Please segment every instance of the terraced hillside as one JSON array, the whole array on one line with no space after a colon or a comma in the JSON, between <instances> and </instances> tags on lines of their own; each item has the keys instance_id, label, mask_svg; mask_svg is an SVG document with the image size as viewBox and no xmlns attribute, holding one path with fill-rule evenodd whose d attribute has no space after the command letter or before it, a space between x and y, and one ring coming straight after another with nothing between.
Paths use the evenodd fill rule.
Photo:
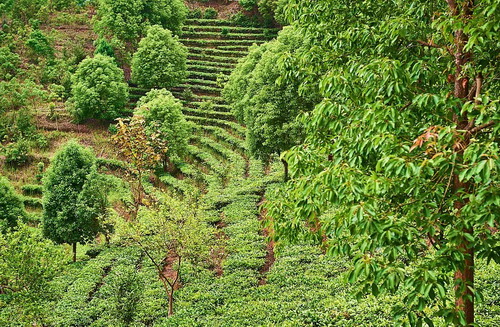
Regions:
<instances>
[{"instance_id":1,"label":"terraced hillside","mask_svg":"<svg viewBox=\"0 0 500 327\"><path fill-rule=\"evenodd\" d=\"M399 294L368 297L358 303L353 295L353 287L341 277L350 262L327 256L316 246L307 240L295 246L283 246L277 249L265 239L268 231L263 228L258 206L266 195L266 189L277 187L282 179L280 162L266 169L261 161L248 157L245 143L245 128L238 124L221 96L220 76L230 74L239 59L246 55L251 44L264 42L275 34L275 30L234 26L229 21L213 20L188 20L181 40L189 49L189 75L182 85L173 89L174 95L183 101L185 114L194 127L188 153L182 162L176 162L181 173L173 175L165 173L145 187L148 193L172 192L181 195L196 195L200 200L201 213L206 220L218 229L218 236L222 242L221 251L212 255L218 259L213 267L202 268L186 264L175 297L173 317L167 318L167 298L155 268L137 247L105 246L96 257L75 263L65 275L55 280L59 295L54 301L53 316L49 322L50 326L118 326L117 314L131 326L323 326L393 326L391 308L402 299ZM480 309L485 325L496 318L498 312L485 306ZM483 270L478 270L479 283L492 284L495 278ZM31 197L27 202L37 203L39 189L26 189L25 195ZM132 87L132 103L149 91ZM487 301L494 301L498 287L486 295ZM118 285L125 286L119 296L111 290ZM100 159L103 166L114 162ZM119 303L115 308L109 303Z\"/></svg>"},{"instance_id":2,"label":"terraced hillside","mask_svg":"<svg viewBox=\"0 0 500 327\"><path fill-rule=\"evenodd\" d=\"M184 27L181 40L189 49L188 66L188 75L184 82L171 90L175 96L183 101L186 118L191 121L195 132L190 140L189 153L186 162L178 164L182 174L182 180L167 175L161 178L162 182L181 192L196 192L209 193L214 196L241 179L248 177L251 163L248 159L244 142L245 128L238 124L221 96L223 78L231 73L240 58L245 57L251 44L260 44L276 35L277 29L254 28L235 26L229 21L213 19L194 19L187 21ZM131 87L131 102L137 101L147 90Z\"/></svg>"}]
</instances>

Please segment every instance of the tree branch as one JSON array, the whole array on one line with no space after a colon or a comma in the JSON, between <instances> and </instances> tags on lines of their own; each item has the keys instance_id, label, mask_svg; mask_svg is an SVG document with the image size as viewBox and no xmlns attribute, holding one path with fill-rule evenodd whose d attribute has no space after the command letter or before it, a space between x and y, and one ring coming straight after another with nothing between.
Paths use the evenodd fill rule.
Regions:
<instances>
[{"instance_id":1,"label":"tree branch","mask_svg":"<svg viewBox=\"0 0 500 327\"><path fill-rule=\"evenodd\" d=\"M494 121L490 121L490 122L477 126L471 129L470 129L469 133L472 134L478 133L479 132L484 129L494 126L497 123Z\"/></svg>"},{"instance_id":2,"label":"tree branch","mask_svg":"<svg viewBox=\"0 0 500 327\"><path fill-rule=\"evenodd\" d=\"M440 49L445 49L449 54L453 56L453 53L449 47L439 45L435 43L431 40L432 41L427 42L420 40L416 40L416 42L423 46L428 47Z\"/></svg>"}]
</instances>

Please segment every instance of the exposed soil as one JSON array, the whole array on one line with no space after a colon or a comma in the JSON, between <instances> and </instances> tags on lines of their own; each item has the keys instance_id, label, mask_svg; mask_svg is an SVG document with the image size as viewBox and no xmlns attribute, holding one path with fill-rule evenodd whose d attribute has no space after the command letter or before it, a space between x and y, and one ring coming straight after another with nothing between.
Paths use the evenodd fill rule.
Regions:
<instances>
[{"instance_id":1,"label":"exposed soil","mask_svg":"<svg viewBox=\"0 0 500 327\"><path fill-rule=\"evenodd\" d=\"M207 8L211 7L217 10L218 14L217 19L229 19L235 14L241 11L242 9L238 2L233 0L210 0L206 2L202 2L195 0L190 0L185 3L190 10L194 9L199 8L203 11Z\"/></svg>"},{"instance_id":2,"label":"exposed soil","mask_svg":"<svg viewBox=\"0 0 500 327\"><path fill-rule=\"evenodd\" d=\"M223 271L222 264L224 260L227 256L227 254L223 245L212 248L210 256L213 266L211 270L215 272L216 276L219 277L223 275ZM220 214L221 219L213 224L217 230L215 236L217 240L226 240L230 238L227 235L223 230L227 225L224 220L224 213Z\"/></svg>"},{"instance_id":3,"label":"exposed soil","mask_svg":"<svg viewBox=\"0 0 500 327\"><path fill-rule=\"evenodd\" d=\"M176 253L170 252L163 262L164 263L163 268L162 276L172 283L172 282L176 281L175 282L173 289L176 290L180 289L182 286L179 280L178 279L178 271L174 269L174 264L175 266L178 262L179 257Z\"/></svg>"},{"instance_id":4,"label":"exposed soil","mask_svg":"<svg viewBox=\"0 0 500 327\"><path fill-rule=\"evenodd\" d=\"M265 285L267 282L267 273L269 272L275 261L275 256L274 249L275 243L271 238L267 243L266 248L267 253L266 255L264 264L259 271L260 275L260 278L257 285ZM262 210L259 216L259 221L262 221L267 218L267 210ZM267 238L273 233L267 228L262 228L262 234ZM262 204L265 199L263 197L258 206Z\"/></svg>"}]
</instances>

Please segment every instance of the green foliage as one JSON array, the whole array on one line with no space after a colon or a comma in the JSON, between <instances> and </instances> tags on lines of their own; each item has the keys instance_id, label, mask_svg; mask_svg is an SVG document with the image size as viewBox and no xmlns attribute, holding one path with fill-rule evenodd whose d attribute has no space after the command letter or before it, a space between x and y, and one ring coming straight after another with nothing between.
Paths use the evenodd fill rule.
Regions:
<instances>
[{"instance_id":1,"label":"green foliage","mask_svg":"<svg viewBox=\"0 0 500 327\"><path fill-rule=\"evenodd\" d=\"M42 185L34 184L26 184L21 187L21 188L24 194L33 196L34 195L42 195L43 190L43 186Z\"/></svg>"},{"instance_id":2,"label":"green foliage","mask_svg":"<svg viewBox=\"0 0 500 327\"><path fill-rule=\"evenodd\" d=\"M0 47L0 80L5 80L7 81L11 79L19 72L19 68L21 61L19 55L13 52L7 47Z\"/></svg>"},{"instance_id":3,"label":"green foliage","mask_svg":"<svg viewBox=\"0 0 500 327\"><path fill-rule=\"evenodd\" d=\"M179 33L183 22L187 14L187 9L182 0L155 0L151 1L141 0L99 0L99 5L97 13L96 28L103 36L113 36L124 42L137 42L146 32L148 26L153 25L159 25L166 29L170 30L175 34Z\"/></svg>"},{"instance_id":4,"label":"green foliage","mask_svg":"<svg viewBox=\"0 0 500 327\"><path fill-rule=\"evenodd\" d=\"M218 15L217 9L210 7L206 9L205 10L203 16L204 19L216 19Z\"/></svg>"},{"instance_id":5,"label":"green foliage","mask_svg":"<svg viewBox=\"0 0 500 327\"><path fill-rule=\"evenodd\" d=\"M0 114L6 111L15 110L25 106L31 106L42 100L45 94L41 87L32 81L22 81L16 78L14 78L9 81L0 81Z\"/></svg>"},{"instance_id":6,"label":"green foliage","mask_svg":"<svg viewBox=\"0 0 500 327\"><path fill-rule=\"evenodd\" d=\"M125 110L125 106L128 100L128 87L124 80L123 72L116 64L112 58L101 55L97 55L93 58L88 58L81 62L72 78L71 95L69 102L70 107L69 109L75 120L80 121L88 118L92 118L112 120L120 116Z\"/></svg>"},{"instance_id":7,"label":"green foliage","mask_svg":"<svg viewBox=\"0 0 500 327\"><path fill-rule=\"evenodd\" d=\"M0 176L0 234L6 232L8 228L17 227L18 221L22 221L26 218L26 214L22 200L20 196L16 193L14 189L6 178Z\"/></svg>"},{"instance_id":8,"label":"green foliage","mask_svg":"<svg viewBox=\"0 0 500 327\"><path fill-rule=\"evenodd\" d=\"M26 42L26 46L30 49L32 58L36 58L40 57L49 58L54 56L54 50L51 45L50 42L43 32L38 29L34 29L30 34L28 39Z\"/></svg>"},{"instance_id":9,"label":"green foliage","mask_svg":"<svg viewBox=\"0 0 500 327\"><path fill-rule=\"evenodd\" d=\"M45 14L48 2L48 0L2 0L0 3L0 13L5 13L15 20L18 20L25 24L26 24L33 18L39 17Z\"/></svg>"},{"instance_id":10,"label":"green foliage","mask_svg":"<svg viewBox=\"0 0 500 327\"><path fill-rule=\"evenodd\" d=\"M113 58L115 57L115 52L113 46L104 38L98 38L94 43L95 48L94 55L98 54Z\"/></svg>"},{"instance_id":11,"label":"green foliage","mask_svg":"<svg viewBox=\"0 0 500 327\"><path fill-rule=\"evenodd\" d=\"M258 1L259 0L240 0L239 3L244 9L249 11L251 10L257 5Z\"/></svg>"},{"instance_id":12,"label":"green foliage","mask_svg":"<svg viewBox=\"0 0 500 327\"><path fill-rule=\"evenodd\" d=\"M257 47L252 48L248 56L238 64L225 87L223 95L233 106L233 112L239 120L247 126L247 142L251 153L256 156L268 160L270 156L275 153L279 154L302 141L302 124L296 121L295 117L302 111L309 111L313 106L314 94L302 95L298 93L300 81L292 80L279 80L286 72L282 66L276 64L282 56L291 54L296 49L301 47L300 35L295 30L288 28L281 32L278 39Z\"/></svg>"},{"instance_id":13,"label":"green foliage","mask_svg":"<svg viewBox=\"0 0 500 327\"><path fill-rule=\"evenodd\" d=\"M193 200L182 201L174 198L164 198L158 210L144 210L140 212L136 222L132 222L128 228L127 234L144 252L156 269L159 277L169 298L169 305L168 316L173 315L174 292L183 272L183 266L189 263L196 265L202 265L209 260L211 247L214 243L214 230L198 218L196 205Z\"/></svg>"},{"instance_id":14,"label":"green foliage","mask_svg":"<svg viewBox=\"0 0 500 327\"><path fill-rule=\"evenodd\" d=\"M187 18L198 18L198 19L203 17L203 13L201 9L199 8L194 8L196 9L189 10L188 15L187 13Z\"/></svg>"},{"instance_id":15,"label":"green foliage","mask_svg":"<svg viewBox=\"0 0 500 327\"><path fill-rule=\"evenodd\" d=\"M30 150L30 145L28 141L24 139L21 139L16 142L9 144L6 146L4 151L5 155L5 161L8 165L15 166L20 166L28 162L29 158Z\"/></svg>"},{"instance_id":16,"label":"green foliage","mask_svg":"<svg viewBox=\"0 0 500 327\"><path fill-rule=\"evenodd\" d=\"M100 218L105 214L106 206L106 188L96 171L94 154L89 150L78 144L74 141L70 141L57 152L43 179L44 193L44 204L43 227L44 235L57 243L84 243L92 240L100 230Z\"/></svg>"},{"instance_id":17,"label":"green foliage","mask_svg":"<svg viewBox=\"0 0 500 327\"><path fill-rule=\"evenodd\" d=\"M17 326L37 324L44 325L47 313L44 306L50 297L50 287L49 283L63 267L63 250L42 236L40 230L21 224L16 231L5 234L0 234L0 249L2 254L0 258L0 292L2 300L0 304L0 324L4 326Z\"/></svg>"},{"instance_id":18,"label":"green foliage","mask_svg":"<svg viewBox=\"0 0 500 327\"><path fill-rule=\"evenodd\" d=\"M180 157L186 152L187 145L190 133L189 126L186 121L182 112L182 103L173 96L170 92L165 89L153 90L147 93L145 97L141 98L138 104L137 114L141 115L145 118L146 130L149 135L155 134L166 142L167 148L164 152L162 150L164 169L169 161Z\"/></svg>"},{"instance_id":19,"label":"green foliage","mask_svg":"<svg viewBox=\"0 0 500 327\"><path fill-rule=\"evenodd\" d=\"M140 41L138 51L133 55L132 66L132 78L140 87L155 88L171 87L181 82L186 75L186 69L187 49L179 41L177 37L173 37L170 31L156 25L148 29L147 36Z\"/></svg>"},{"instance_id":20,"label":"green foliage","mask_svg":"<svg viewBox=\"0 0 500 327\"><path fill-rule=\"evenodd\" d=\"M58 11L64 10L72 8L76 6L77 2L81 2L81 0L49 0L51 9ZM82 0L85 1L87 0Z\"/></svg>"},{"instance_id":21,"label":"green foliage","mask_svg":"<svg viewBox=\"0 0 500 327\"><path fill-rule=\"evenodd\" d=\"M37 134L36 127L34 123L34 119L33 114L29 109L24 108L19 110L6 113L2 116L0 116L0 139L7 142L13 142L21 140L31 141L35 141L43 136Z\"/></svg>"},{"instance_id":22,"label":"green foliage","mask_svg":"<svg viewBox=\"0 0 500 327\"><path fill-rule=\"evenodd\" d=\"M470 267L473 256L499 262L499 235L490 229L499 224L498 179L498 137L499 87L489 79L499 73L499 67L495 62L500 24L496 1L475 1L473 13L469 2L460 2L456 10L447 6L453 2L393 2L365 1L345 3L341 1L322 1L306 2L290 0L284 12L288 19L311 44L308 50L301 51L284 64L300 62L300 70L288 69L283 78L292 79L303 74L303 89L319 84L323 100L312 112L301 119L307 133L305 143L292 149L285 157L291 165L292 181L279 192L280 198L267 206L279 238L295 240L305 238L327 243L329 253L349 256L354 264L348 280L361 282L362 291L377 295L398 290L404 293L403 301L393 309L396 316L411 325L432 324L428 309L435 307L448 324L471 325L472 319L464 313L465 306L470 307L472 296L480 302L481 290L472 286L469 278L461 277ZM457 308L455 300L464 302Z\"/></svg>"}]
</instances>

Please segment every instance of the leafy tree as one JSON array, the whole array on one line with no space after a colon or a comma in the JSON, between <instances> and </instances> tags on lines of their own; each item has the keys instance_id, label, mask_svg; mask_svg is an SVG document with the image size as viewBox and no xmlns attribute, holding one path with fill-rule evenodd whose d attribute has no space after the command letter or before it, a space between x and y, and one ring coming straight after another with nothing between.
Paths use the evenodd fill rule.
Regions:
<instances>
[{"instance_id":1,"label":"leafy tree","mask_svg":"<svg viewBox=\"0 0 500 327\"><path fill-rule=\"evenodd\" d=\"M187 50L185 46L181 44L177 37L172 36L171 32L157 25L148 28L147 36L140 41L138 50L134 55L132 61L132 80L142 87L153 88L171 87L181 82L186 75L187 65L186 66Z\"/></svg>"},{"instance_id":2,"label":"leafy tree","mask_svg":"<svg viewBox=\"0 0 500 327\"><path fill-rule=\"evenodd\" d=\"M97 13L96 28L101 35L115 37L123 42L130 42L135 43L144 35L148 26L157 24L178 34L187 14L187 9L182 0L99 0L99 4Z\"/></svg>"},{"instance_id":3,"label":"leafy tree","mask_svg":"<svg viewBox=\"0 0 500 327\"><path fill-rule=\"evenodd\" d=\"M173 96L170 92L165 89L160 90L153 90L147 93L145 97L141 98L138 104L137 114L141 115L145 118L146 132L150 135L155 135L163 140L159 145L161 146L157 151L161 156L162 168L167 169L171 164L171 158L184 154L187 148L189 136L189 126L182 112L182 103Z\"/></svg>"},{"instance_id":4,"label":"leafy tree","mask_svg":"<svg viewBox=\"0 0 500 327\"><path fill-rule=\"evenodd\" d=\"M292 179L281 192L280 200L267 205L278 237L293 238L309 237L326 244L329 253L351 255L354 265L348 279L361 281L364 290L375 294L402 289L406 295L396 313L404 314L411 325L432 324L429 308L438 308L437 315L454 324L472 326L474 321L474 301L481 298L480 291L474 287L474 258L499 261L499 199L498 188L500 163L498 159L500 84L493 82L500 72L497 47L499 41L500 15L497 0L470 1L412 2L394 1L384 2L368 0L352 2L322 0L313 2L290 0L284 14L303 36L316 44L313 51L296 54L302 65L302 71L289 71L288 77L305 72L325 72L319 83L324 100L302 122L308 131L305 143L292 149L286 156L291 166Z\"/></svg>"},{"instance_id":5,"label":"leafy tree","mask_svg":"<svg viewBox=\"0 0 500 327\"><path fill-rule=\"evenodd\" d=\"M289 55L302 46L301 36L293 28L287 28L280 33L278 39L251 49L249 55L242 61L238 65L231 75L223 93L225 98L233 105L233 112L239 120L247 126L247 141L251 154L267 161L272 154L278 154L300 143L303 138L302 124L295 119L301 111L308 111L312 109L317 92L311 92L306 95L299 95L300 80L288 79L280 79L280 75L284 77L287 67L275 64L283 57ZM283 160L285 167L285 180L287 177L287 162Z\"/></svg>"},{"instance_id":6,"label":"leafy tree","mask_svg":"<svg viewBox=\"0 0 500 327\"><path fill-rule=\"evenodd\" d=\"M19 220L23 220L26 216L22 199L15 191L9 182L5 177L0 176L0 233L5 232L8 228L15 227L18 223Z\"/></svg>"},{"instance_id":7,"label":"leafy tree","mask_svg":"<svg viewBox=\"0 0 500 327\"><path fill-rule=\"evenodd\" d=\"M53 244L50 240L45 239L39 229L30 227L21 223L16 230L10 233L0 234L0 277L0 295L2 299L2 309L7 308L3 313L9 310L8 322L0 317L0 324L7 326L14 322L20 325L45 325L44 320L45 312L43 308L50 295L50 282L63 267L64 259L64 253L62 248Z\"/></svg>"},{"instance_id":8,"label":"leafy tree","mask_svg":"<svg viewBox=\"0 0 500 327\"><path fill-rule=\"evenodd\" d=\"M193 201L187 198L183 201L173 198L163 199L158 210L145 210L140 212L137 222L133 222L130 226L129 235L141 248L156 268L160 279L168 296L169 302L168 315L172 316L174 312L173 308L174 294L180 285L183 263L200 264L209 259L211 246L214 241L213 229L200 219Z\"/></svg>"},{"instance_id":9,"label":"leafy tree","mask_svg":"<svg viewBox=\"0 0 500 327\"><path fill-rule=\"evenodd\" d=\"M116 64L112 58L101 55L97 55L93 58L87 58L81 62L72 78L71 95L69 102L69 109L74 118L78 121L90 118L113 120L123 114L128 98L128 87L124 80L123 71Z\"/></svg>"},{"instance_id":10,"label":"leafy tree","mask_svg":"<svg viewBox=\"0 0 500 327\"><path fill-rule=\"evenodd\" d=\"M45 236L57 243L66 243L73 244L73 261L76 261L76 246L78 242L83 243L93 240L100 231L100 219L106 212L106 194L101 180L96 172L95 157L92 152L74 141L70 141L57 152L43 178L44 196L43 231Z\"/></svg>"},{"instance_id":11,"label":"leafy tree","mask_svg":"<svg viewBox=\"0 0 500 327\"><path fill-rule=\"evenodd\" d=\"M161 153L167 151L167 144L154 134L150 135L146 132L144 116L136 115L129 119L119 119L116 133L112 138L115 145L117 145L120 152L131 165L128 170L128 174L129 180L132 185L132 193L134 197L134 216L136 216L141 205L145 204L144 194L143 179L158 163L162 157ZM163 149L160 151L157 149Z\"/></svg>"}]
</instances>

